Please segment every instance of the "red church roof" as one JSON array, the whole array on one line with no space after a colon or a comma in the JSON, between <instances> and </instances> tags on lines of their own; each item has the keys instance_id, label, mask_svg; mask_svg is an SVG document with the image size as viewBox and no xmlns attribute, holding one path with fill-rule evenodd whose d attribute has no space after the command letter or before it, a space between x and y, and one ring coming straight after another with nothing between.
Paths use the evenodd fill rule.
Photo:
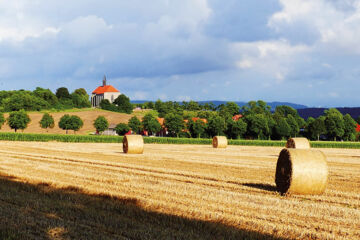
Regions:
<instances>
[{"instance_id":1,"label":"red church roof","mask_svg":"<svg viewBox=\"0 0 360 240\"><path fill-rule=\"evenodd\" d=\"M104 94L106 92L119 92L118 90L111 85L107 85L103 86L100 86L93 91L92 93L95 94Z\"/></svg>"}]
</instances>

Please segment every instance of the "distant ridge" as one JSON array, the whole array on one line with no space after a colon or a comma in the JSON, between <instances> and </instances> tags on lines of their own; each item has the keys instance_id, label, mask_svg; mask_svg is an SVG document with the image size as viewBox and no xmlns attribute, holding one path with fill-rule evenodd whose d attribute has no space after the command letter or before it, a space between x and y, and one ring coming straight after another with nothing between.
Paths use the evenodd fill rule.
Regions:
<instances>
[{"instance_id":1,"label":"distant ridge","mask_svg":"<svg viewBox=\"0 0 360 240\"><path fill-rule=\"evenodd\" d=\"M286 105L291 107L295 109L303 109L308 107L305 105L298 104L286 102L267 102L268 105L271 106L271 110L274 111L276 107L277 106ZM199 104L212 103L216 106L218 106L222 104L226 104L228 101L213 100L210 100L206 101L197 101ZM147 102L149 102L149 100L132 100L131 103L137 104L137 103L139 104ZM235 103L239 105L241 107L247 104L247 102L239 102L235 101ZM181 101L177 101L181 104L183 102ZM154 100L153 102L155 102Z\"/></svg>"},{"instance_id":2,"label":"distant ridge","mask_svg":"<svg viewBox=\"0 0 360 240\"><path fill-rule=\"evenodd\" d=\"M325 113L323 112L329 108L305 108L303 109L299 109L297 110L299 114L302 118L306 119L309 117L317 118ZM349 114L355 119L359 117L360 115L360 107L336 107L343 115L348 114Z\"/></svg>"}]
</instances>

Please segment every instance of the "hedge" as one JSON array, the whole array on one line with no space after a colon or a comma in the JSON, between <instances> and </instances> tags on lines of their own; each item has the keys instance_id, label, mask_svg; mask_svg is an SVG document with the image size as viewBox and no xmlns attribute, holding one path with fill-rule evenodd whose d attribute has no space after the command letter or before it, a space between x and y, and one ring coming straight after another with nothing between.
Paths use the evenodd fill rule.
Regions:
<instances>
[{"instance_id":1,"label":"hedge","mask_svg":"<svg viewBox=\"0 0 360 240\"><path fill-rule=\"evenodd\" d=\"M51 141L64 142L80 142L87 143L85 142L100 143L122 143L123 137L121 136L113 136L91 135L75 135L53 134L42 134L22 133L18 133L2 132L0 135L0 140L13 141L30 141L47 142ZM144 142L150 144L148 143L163 144L185 144L208 145L212 144L212 139L184 138L153 137L144 137ZM229 145L256 146L261 146L284 147L287 141L261 140L229 140ZM360 142L345 142L315 141L311 141L311 147L316 148L343 148L360 149Z\"/></svg>"}]
</instances>

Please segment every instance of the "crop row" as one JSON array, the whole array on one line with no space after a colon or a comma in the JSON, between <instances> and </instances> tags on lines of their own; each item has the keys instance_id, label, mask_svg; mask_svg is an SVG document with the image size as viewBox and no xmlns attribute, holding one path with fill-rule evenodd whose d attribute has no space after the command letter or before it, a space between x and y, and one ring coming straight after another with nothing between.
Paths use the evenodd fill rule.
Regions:
<instances>
[{"instance_id":1,"label":"crop row","mask_svg":"<svg viewBox=\"0 0 360 240\"><path fill-rule=\"evenodd\" d=\"M42 134L20 133L6 133L2 132L0 135L0 140L15 141L31 141L46 142L50 141L65 142L81 142L104 143L121 143L123 138L124 137L118 136L109 136L87 135L74 135L52 134ZM193 144L206 145L211 144L212 140L210 139L184 138L151 137L144 137L144 143L167 144ZM229 145L257 146L266 146L281 147L285 146L286 141L260 140L229 140ZM360 149L360 142L334 142L316 141L311 142L311 147L316 148L345 148Z\"/></svg>"}]
</instances>

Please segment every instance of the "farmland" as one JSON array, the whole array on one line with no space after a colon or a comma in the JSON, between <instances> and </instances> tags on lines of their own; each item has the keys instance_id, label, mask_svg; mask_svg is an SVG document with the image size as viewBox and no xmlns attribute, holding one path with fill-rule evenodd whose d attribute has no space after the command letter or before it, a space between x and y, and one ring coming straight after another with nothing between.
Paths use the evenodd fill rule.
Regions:
<instances>
[{"instance_id":1,"label":"farmland","mask_svg":"<svg viewBox=\"0 0 360 240\"><path fill-rule=\"evenodd\" d=\"M209 145L189 145L145 144L144 155L127 155L122 153L121 144L37 142L14 142L0 141L0 189L0 238L31 239L210 239L360 239L360 150L338 149L322 149L326 155L329 163L329 182L325 193L320 196L280 196L276 191L274 183L275 166L281 147L229 146L225 149L214 149Z\"/></svg>"},{"instance_id":2,"label":"farmland","mask_svg":"<svg viewBox=\"0 0 360 240\"><path fill-rule=\"evenodd\" d=\"M146 110L142 110L136 111L132 114L128 114L122 113L112 112L99 109L72 109L71 111L57 112L49 112L53 117L55 121L55 128L46 130L40 127L39 122L43 116L43 112L32 112L28 113L31 120L28 126L23 132L26 133L42 133L63 134L66 132L58 127L58 123L61 117L66 114L79 116L84 122L84 126L75 134L87 134L95 131L93 124L94 120L99 116L104 116L109 122L109 124L127 123L130 118L134 115L141 117L145 114ZM3 124L1 132L15 132L6 124ZM74 134L73 131L69 131L69 134ZM4 114L5 117L8 117L8 114Z\"/></svg>"}]
</instances>

